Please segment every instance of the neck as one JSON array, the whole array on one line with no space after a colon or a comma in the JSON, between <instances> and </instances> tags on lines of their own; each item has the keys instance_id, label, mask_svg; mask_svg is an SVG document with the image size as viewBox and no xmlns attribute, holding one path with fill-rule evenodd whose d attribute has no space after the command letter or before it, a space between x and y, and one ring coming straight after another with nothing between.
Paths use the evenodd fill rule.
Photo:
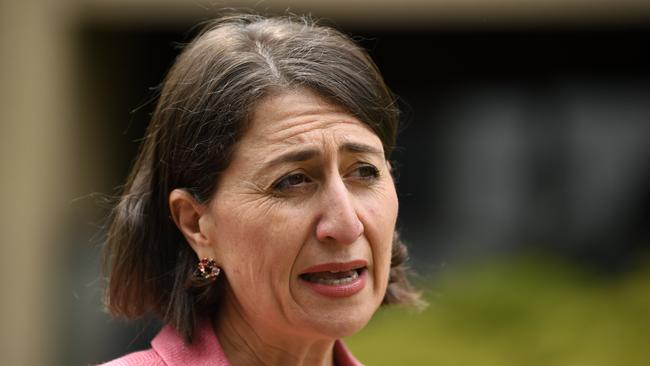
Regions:
<instances>
[{"instance_id":1,"label":"neck","mask_svg":"<svg viewBox=\"0 0 650 366\"><path fill-rule=\"evenodd\" d=\"M238 306L227 300L222 303L218 316L214 318L213 323L215 332L223 350L229 361L233 366L248 365L310 365L333 366L333 353L334 339L315 339L297 334L292 334L283 329L264 324L262 319L248 319Z\"/></svg>"}]
</instances>

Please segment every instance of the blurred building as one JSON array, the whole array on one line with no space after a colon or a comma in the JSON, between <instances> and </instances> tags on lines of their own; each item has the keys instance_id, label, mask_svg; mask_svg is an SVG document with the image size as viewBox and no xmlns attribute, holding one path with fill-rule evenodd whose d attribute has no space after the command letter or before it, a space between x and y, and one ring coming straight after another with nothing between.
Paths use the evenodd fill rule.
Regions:
<instances>
[{"instance_id":1,"label":"blurred building","mask_svg":"<svg viewBox=\"0 0 650 366\"><path fill-rule=\"evenodd\" d=\"M38 1L3 0L0 4L0 81L1 203L2 322L1 365L86 364L104 361L124 352L145 347L157 325L144 322L131 327L109 319L101 310L102 279L99 268L103 221L110 203L100 204L104 195L113 195L126 176L155 101L155 89L182 46L198 31L195 25L216 15L223 6L247 6L266 13L308 12L352 34L370 51L402 104L404 128L395 157L399 173L400 227L410 246L415 267L425 274L451 262L530 251L552 253L613 273L630 269L638 255L650 249L650 58L646 52L650 39L650 6L644 1L625 0L499 1L460 0L344 1L287 1L75 0Z\"/></svg>"}]
</instances>

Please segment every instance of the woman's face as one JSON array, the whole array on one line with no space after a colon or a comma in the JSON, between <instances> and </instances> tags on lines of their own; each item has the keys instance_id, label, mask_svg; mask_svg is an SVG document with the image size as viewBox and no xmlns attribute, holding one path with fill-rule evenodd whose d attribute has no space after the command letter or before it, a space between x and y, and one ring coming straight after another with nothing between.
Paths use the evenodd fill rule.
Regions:
<instances>
[{"instance_id":1,"label":"woman's face","mask_svg":"<svg viewBox=\"0 0 650 366\"><path fill-rule=\"evenodd\" d=\"M309 90L300 89L265 98L255 109L251 126L238 145L231 164L221 177L215 194L202 221L209 224L208 237L228 283L225 299L228 305L253 327L320 338L337 338L349 335L361 329L380 305L386 290L390 266L391 248L398 208L398 202L388 163L385 159L381 141L367 126Z\"/></svg>"}]
</instances>

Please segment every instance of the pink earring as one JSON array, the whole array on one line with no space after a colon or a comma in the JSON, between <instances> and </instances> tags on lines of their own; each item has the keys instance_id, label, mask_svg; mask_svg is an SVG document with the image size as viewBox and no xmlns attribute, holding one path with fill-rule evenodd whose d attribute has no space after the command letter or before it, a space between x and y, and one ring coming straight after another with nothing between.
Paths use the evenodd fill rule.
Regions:
<instances>
[{"instance_id":1,"label":"pink earring","mask_svg":"<svg viewBox=\"0 0 650 366\"><path fill-rule=\"evenodd\" d=\"M217 265L214 259L204 258L199 260L197 268L196 276L206 280L213 281L217 278L221 271L221 269Z\"/></svg>"}]
</instances>

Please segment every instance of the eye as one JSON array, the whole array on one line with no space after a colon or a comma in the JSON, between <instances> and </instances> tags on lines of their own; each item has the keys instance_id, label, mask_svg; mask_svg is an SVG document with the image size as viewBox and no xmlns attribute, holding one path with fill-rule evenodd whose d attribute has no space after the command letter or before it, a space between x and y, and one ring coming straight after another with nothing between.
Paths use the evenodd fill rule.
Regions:
<instances>
[{"instance_id":1,"label":"eye","mask_svg":"<svg viewBox=\"0 0 650 366\"><path fill-rule=\"evenodd\" d=\"M282 177L272 185L272 189L277 192L284 192L294 188L300 187L306 184L311 182L311 179L306 175L302 173L295 173Z\"/></svg>"},{"instance_id":2,"label":"eye","mask_svg":"<svg viewBox=\"0 0 650 366\"><path fill-rule=\"evenodd\" d=\"M350 176L358 178L364 180L371 180L375 179L379 177L379 170L373 165L366 164L360 166L351 173Z\"/></svg>"}]
</instances>

